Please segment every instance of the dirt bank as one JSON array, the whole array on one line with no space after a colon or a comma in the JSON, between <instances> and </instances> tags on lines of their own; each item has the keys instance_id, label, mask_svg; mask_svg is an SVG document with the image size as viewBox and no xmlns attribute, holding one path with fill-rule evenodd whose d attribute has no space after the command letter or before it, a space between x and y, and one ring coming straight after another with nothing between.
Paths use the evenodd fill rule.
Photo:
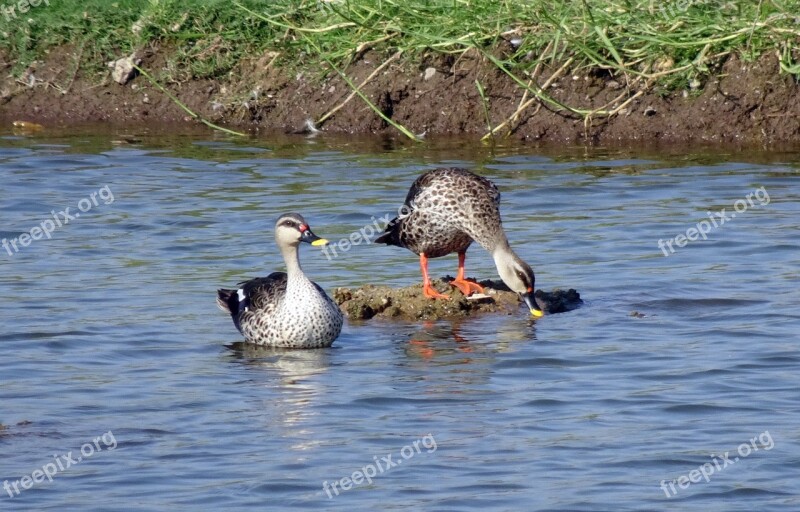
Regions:
<instances>
[{"instance_id":1,"label":"dirt bank","mask_svg":"<svg viewBox=\"0 0 800 512\"><path fill-rule=\"evenodd\" d=\"M485 313L514 314L526 314L527 309L521 308L521 301L518 294L511 292L502 282L489 280L480 282L486 292L483 298L466 297L457 289L447 284L454 279L449 276L442 279L434 280L432 284L439 291L450 295L450 300L430 299L422 295L422 284L396 289L385 286L366 285L357 289L341 288L335 289L333 297L350 320L365 320L375 317L411 320L426 320L449 319ZM553 314L570 311L579 307L582 303L580 296L574 289L548 292L537 290L535 295L537 303L545 314Z\"/></svg>"},{"instance_id":2,"label":"dirt bank","mask_svg":"<svg viewBox=\"0 0 800 512\"><path fill-rule=\"evenodd\" d=\"M714 64L713 77L670 93L656 85L630 81L600 69L564 70L554 76L558 67L542 68L535 79L553 99L576 108L618 110L615 116L594 115L589 118L534 101L509 124L513 138L530 141L608 144L630 142L792 143L800 140L800 87L790 75L780 73L776 55L766 55L752 63L732 56ZM521 87L477 52L467 52L456 59L439 55L412 62L393 61L362 87L365 94L389 117L418 134L483 136L487 131L486 113L474 81L479 80L486 92L489 121L493 127L511 119L526 94ZM69 46L55 49L22 76L11 76L11 58L0 55L0 69L7 70L0 84L0 117L3 121L24 120L51 126L102 121L117 124L196 122L141 75L123 86L103 76L82 74L81 57ZM308 119L316 121L342 103L352 90L333 72L321 78L322 67L297 73L281 68L274 54L267 53L239 63L237 70L224 82L200 80L164 84L172 93L194 111L215 123L252 131L296 132L303 129ZM318 127L327 132L362 134L398 133L356 96ZM353 82L360 85L389 57L369 51L345 70ZM143 66L158 78L168 63L170 49L152 47L139 53Z\"/></svg>"}]
</instances>

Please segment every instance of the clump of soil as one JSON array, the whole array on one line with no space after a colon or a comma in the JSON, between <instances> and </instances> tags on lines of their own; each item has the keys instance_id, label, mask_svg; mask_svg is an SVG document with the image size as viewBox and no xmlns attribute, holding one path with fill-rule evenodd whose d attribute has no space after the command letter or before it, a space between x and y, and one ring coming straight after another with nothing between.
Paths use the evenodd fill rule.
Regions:
<instances>
[{"instance_id":1,"label":"clump of soil","mask_svg":"<svg viewBox=\"0 0 800 512\"><path fill-rule=\"evenodd\" d=\"M479 282L485 289L485 298L466 298L460 290L449 285L453 278L449 277L433 280L432 284L438 291L451 295L449 300L427 298L423 294L421 284L397 289L386 286L366 285L357 289L341 288L334 289L333 298L350 320L365 320L375 317L409 320L433 320L463 317L485 313L522 314L520 296L509 290L502 282L489 280ZM575 289L547 291L537 290L535 296L538 306L547 314L551 314L570 311L580 306L583 302Z\"/></svg>"}]
</instances>

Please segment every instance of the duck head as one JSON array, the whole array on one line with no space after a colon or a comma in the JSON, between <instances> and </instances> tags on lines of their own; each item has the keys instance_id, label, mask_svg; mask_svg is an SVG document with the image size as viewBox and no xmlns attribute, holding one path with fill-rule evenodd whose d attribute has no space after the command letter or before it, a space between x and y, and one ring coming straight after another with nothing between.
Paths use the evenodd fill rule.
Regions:
<instances>
[{"instance_id":1,"label":"duck head","mask_svg":"<svg viewBox=\"0 0 800 512\"><path fill-rule=\"evenodd\" d=\"M517 256L510 247L506 246L496 251L493 255L498 272L504 283L513 291L519 294L529 309L532 316L537 317L543 316L543 312L538 306L534 298L535 286L535 276L531 267Z\"/></svg>"},{"instance_id":2,"label":"duck head","mask_svg":"<svg viewBox=\"0 0 800 512\"><path fill-rule=\"evenodd\" d=\"M312 232L308 224L302 216L296 213L283 214L277 221L275 228L275 237L276 241L279 246L288 246L297 247L301 242L308 243L315 246L320 246L328 244L328 240L319 237Z\"/></svg>"}]
</instances>

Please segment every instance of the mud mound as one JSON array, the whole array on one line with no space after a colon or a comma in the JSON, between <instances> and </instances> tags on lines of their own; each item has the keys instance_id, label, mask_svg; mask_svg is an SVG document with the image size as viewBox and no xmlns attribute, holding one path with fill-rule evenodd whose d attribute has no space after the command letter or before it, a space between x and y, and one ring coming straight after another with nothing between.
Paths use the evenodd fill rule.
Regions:
<instances>
[{"instance_id":1,"label":"mud mound","mask_svg":"<svg viewBox=\"0 0 800 512\"><path fill-rule=\"evenodd\" d=\"M374 317L391 318L407 320L432 320L470 316L481 313L524 314L518 294L512 292L501 282L489 280L479 282L486 290L484 298L467 298L458 289L447 284L454 279L449 276L442 279L434 280L432 284L439 291L450 295L450 300L436 300L427 298L423 295L421 283L413 286L397 289L386 286L366 285L357 289L341 288L334 289L333 298L350 320L366 320ZM570 311L579 307L582 301L577 291L571 289L548 292L537 290L535 296L538 306L547 314L551 314Z\"/></svg>"}]
</instances>

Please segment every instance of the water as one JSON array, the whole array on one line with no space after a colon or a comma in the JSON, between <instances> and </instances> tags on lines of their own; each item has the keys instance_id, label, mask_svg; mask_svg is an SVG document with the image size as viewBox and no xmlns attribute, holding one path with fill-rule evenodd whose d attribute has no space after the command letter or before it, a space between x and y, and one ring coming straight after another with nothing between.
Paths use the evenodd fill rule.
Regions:
<instances>
[{"instance_id":1,"label":"water","mask_svg":"<svg viewBox=\"0 0 800 512\"><path fill-rule=\"evenodd\" d=\"M491 148L450 141L417 147L405 144L303 139L233 141L205 133L165 136L78 133L47 138L0 138L0 236L11 240L65 210L83 214L15 252L0 251L1 358L0 478L12 487L0 492L1 510L320 510L671 510L796 510L800 505L799 327L800 153L646 152L521 147ZM240 339L229 319L214 307L215 288L282 268L272 237L272 223L284 211L302 212L318 234L336 242L397 208L416 175L436 165L465 165L493 179L502 190L507 233L521 256L536 268L538 288L575 287L586 300L584 308L531 323L525 314L425 323L349 322L332 350L257 353L226 348ZM303 269L325 289L371 283L407 285L420 280L415 256L399 248L359 245L329 261L317 248L303 247ZM731 219L666 257L658 246L724 209L728 217L749 193L752 203ZM477 246L467 257L469 275L495 277L491 258ZM453 274L455 257L432 261L433 275ZM348 483L358 471L376 474L370 482Z\"/></svg>"}]
</instances>

